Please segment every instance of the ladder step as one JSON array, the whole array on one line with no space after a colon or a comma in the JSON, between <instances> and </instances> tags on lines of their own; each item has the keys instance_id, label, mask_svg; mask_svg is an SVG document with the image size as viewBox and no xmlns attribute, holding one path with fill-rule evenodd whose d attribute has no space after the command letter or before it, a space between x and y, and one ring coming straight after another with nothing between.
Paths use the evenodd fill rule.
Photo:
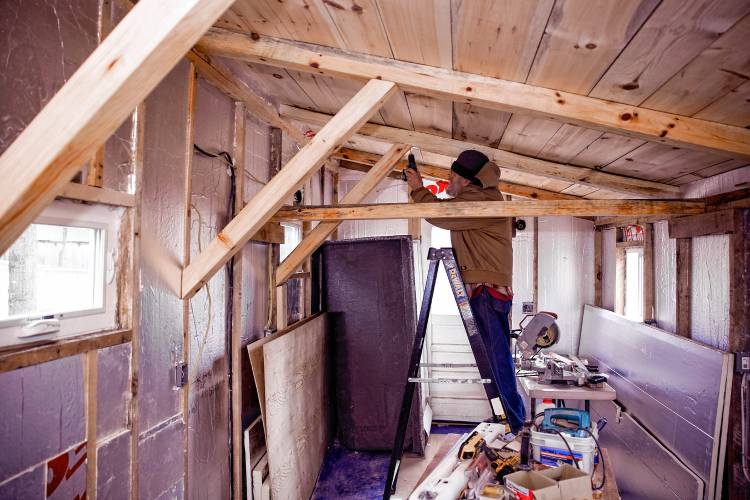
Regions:
<instances>
[{"instance_id":1,"label":"ladder step","mask_svg":"<svg viewBox=\"0 0 750 500\"><path fill-rule=\"evenodd\" d=\"M408 382L421 383L446 383L469 384L473 383L482 384L488 384L492 382L491 379L477 378L412 378L408 378Z\"/></svg>"},{"instance_id":2,"label":"ladder step","mask_svg":"<svg viewBox=\"0 0 750 500\"><path fill-rule=\"evenodd\" d=\"M419 368L475 368L478 366L474 363L422 363Z\"/></svg>"}]
</instances>

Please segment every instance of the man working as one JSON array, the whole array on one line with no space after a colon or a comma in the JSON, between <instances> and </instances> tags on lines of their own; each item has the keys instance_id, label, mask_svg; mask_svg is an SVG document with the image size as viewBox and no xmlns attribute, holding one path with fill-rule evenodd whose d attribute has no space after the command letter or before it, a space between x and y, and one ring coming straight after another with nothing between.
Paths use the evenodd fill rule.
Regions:
<instances>
[{"instance_id":1,"label":"man working","mask_svg":"<svg viewBox=\"0 0 750 500\"><path fill-rule=\"evenodd\" d=\"M509 315L512 303L512 219L507 218L431 218L426 220L435 226L450 230L452 246L470 297L470 304L487 351L493 373L512 432L517 433L523 425L525 413L524 404L516 388L515 370L510 347L510 332ZM502 195L497 189L501 170L481 152L467 149L452 163L446 193L453 198L445 202L484 201L503 201ZM423 186L421 175L415 169L405 169L412 199L416 202L436 202L440 200Z\"/></svg>"}]
</instances>

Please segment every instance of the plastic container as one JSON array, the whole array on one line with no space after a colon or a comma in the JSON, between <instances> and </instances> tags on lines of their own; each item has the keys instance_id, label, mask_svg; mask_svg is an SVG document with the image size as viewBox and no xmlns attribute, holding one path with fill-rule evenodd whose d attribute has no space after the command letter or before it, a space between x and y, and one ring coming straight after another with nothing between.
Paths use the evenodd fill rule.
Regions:
<instances>
[{"instance_id":1,"label":"plastic container","mask_svg":"<svg viewBox=\"0 0 750 500\"><path fill-rule=\"evenodd\" d=\"M534 416L544 412L544 410L551 408L555 408L555 404L553 399L545 398L540 402L537 400L535 411L534 412Z\"/></svg>"},{"instance_id":2,"label":"plastic container","mask_svg":"<svg viewBox=\"0 0 750 500\"><path fill-rule=\"evenodd\" d=\"M560 435L534 431L532 429L531 439L533 459L542 464L555 467L565 464L574 465L567 447ZM572 451L581 470L591 475L597 461L595 440L591 436L583 437L575 437L563 434L568 445Z\"/></svg>"}]
</instances>

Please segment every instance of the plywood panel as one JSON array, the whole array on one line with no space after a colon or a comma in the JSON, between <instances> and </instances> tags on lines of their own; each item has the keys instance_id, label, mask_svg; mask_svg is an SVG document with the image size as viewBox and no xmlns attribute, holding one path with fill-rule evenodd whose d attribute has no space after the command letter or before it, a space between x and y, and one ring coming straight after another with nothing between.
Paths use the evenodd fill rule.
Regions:
<instances>
[{"instance_id":1,"label":"plywood panel","mask_svg":"<svg viewBox=\"0 0 750 500\"><path fill-rule=\"evenodd\" d=\"M453 38L453 67L458 70L522 82L526 79L553 4L553 0L544 0L536 2L521 2L510 0L453 0L451 4L452 10Z\"/></svg>"},{"instance_id":2,"label":"plywood panel","mask_svg":"<svg viewBox=\"0 0 750 500\"><path fill-rule=\"evenodd\" d=\"M695 117L697 118L745 127L750 126L750 82L746 82L728 93L696 114Z\"/></svg>"},{"instance_id":3,"label":"plywood panel","mask_svg":"<svg viewBox=\"0 0 750 500\"><path fill-rule=\"evenodd\" d=\"M272 498L307 500L311 495L331 437L329 413L328 375L325 361L328 357L327 346L327 316L321 315L263 346L264 370L266 385L266 408L268 419L267 449Z\"/></svg>"},{"instance_id":4,"label":"plywood panel","mask_svg":"<svg viewBox=\"0 0 750 500\"><path fill-rule=\"evenodd\" d=\"M745 45L750 37L750 16L746 16L742 19L660 88L643 103L644 107L690 116L694 114L747 81L750 74L750 59Z\"/></svg>"},{"instance_id":5,"label":"plywood panel","mask_svg":"<svg viewBox=\"0 0 750 500\"><path fill-rule=\"evenodd\" d=\"M719 36L750 11L750 3L744 0L671 0L662 2L591 92L591 96L637 105L641 103L707 47Z\"/></svg>"},{"instance_id":6,"label":"plywood panel","mask_svg":"<svg viewBox=\"0 0 750 500\"><path fill-rule=\"evenodd\" d=\"M449 0L410 0L406 2L399 0L376 0L383 25L386 31L394 57L401 60L448 68L452 67L451 30L451 16Z\"/></svg>"},{"instance_id":7,"label":"plywood panel","mask_svg":"<svg viewBox=\"0 0 750 500\"><path fill-rule=\"evenodd\" d=\"M582 94L588 93L658 4L658 0L646 0L622 2L579 0L556 2L551 13L527 82L535 85Z\"/></svg>"}]
</instances>

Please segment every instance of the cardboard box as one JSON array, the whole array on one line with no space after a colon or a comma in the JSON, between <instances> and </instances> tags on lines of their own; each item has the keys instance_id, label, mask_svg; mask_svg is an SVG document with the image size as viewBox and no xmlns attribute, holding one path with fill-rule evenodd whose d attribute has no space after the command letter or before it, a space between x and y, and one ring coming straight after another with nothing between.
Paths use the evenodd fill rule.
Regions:
<instances>
[{"instance_id":1,"label":"cardboard box","mask_svg":"<svg viewBox=\"0 0 750 500\"><path fill-rule=\"evenodd\" d=\"M507 475L504 479L505 485L514 492L517 500L560 500L559 490L555 481L537 472L531 471L520 471Z\"/></svg>"},{"instance_id":2,"label":"cardboard box","mask_svg":"<svg viewBox=\"0 0 750 500\"><path fill-rule=\"evenodd\" d=\"M592 495L591 480L589 475L573 466L565 464L561 466L540 471L541 474L557 482L559 493L561 500L568 500L591 499Z\"/></svg>"}]
</instances>

